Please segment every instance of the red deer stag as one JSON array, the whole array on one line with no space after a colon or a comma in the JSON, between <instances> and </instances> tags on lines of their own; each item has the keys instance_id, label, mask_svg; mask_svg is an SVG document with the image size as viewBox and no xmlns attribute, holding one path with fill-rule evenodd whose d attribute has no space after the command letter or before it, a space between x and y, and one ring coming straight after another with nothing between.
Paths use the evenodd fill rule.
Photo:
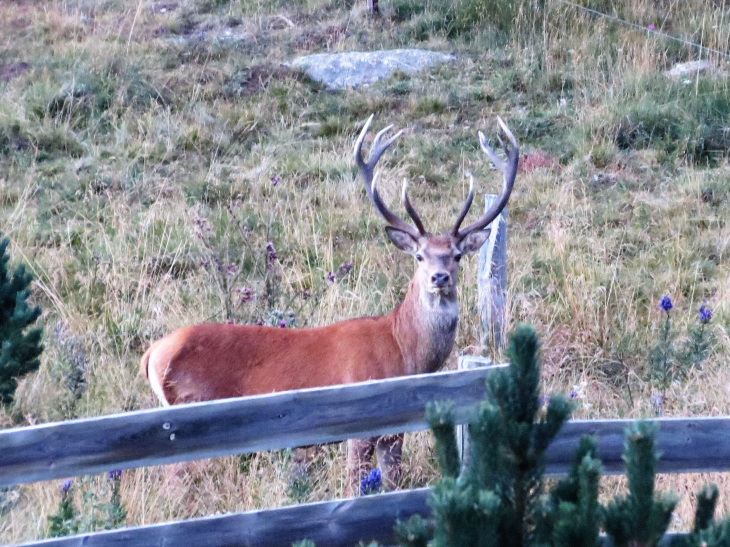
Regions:
<instances>
[{"instance_id":1,"label":"red deer stag","mask_svg":"<svg viewBox=\"0 0 730 547\"><path fill-rule=\"evenodd\" d=\"M355 159L368 196L378 212L387 221L386 232L397 248L416 257L416 271L402 303L386 315L348 320L317 328L296 329L218 324L203 324L182 328L154 343L141 358L141 373L149 379L152 388L164 405L219 399L433 372L441 368L452 350L458 321L457 282L459 263L462 255L476 252L490 235L489 226L507 204L514 184L519 158L517 141L502 120L497 120L512 146L504 145L507 162L497 156L480 131L479 138L481 148L504 174L504 185L499 197L485 214L464 228L460 227L474 199L473 179L464 205L452 229L439 235L429 234L409 200L404 182L402 197L405 208L413 223L407 223L386 207L378 192L374 169L383 152L401 135L402 131L381 143L383 136L393 128L389 125L375 136L369 161L363 158L362 145L372 121L371 115L355 143ZM351 441L348 447L348 493L354 494L374 452L382 471L384 485L391 489L399 479L402 435Z\"/></svg>"}]
</instances>

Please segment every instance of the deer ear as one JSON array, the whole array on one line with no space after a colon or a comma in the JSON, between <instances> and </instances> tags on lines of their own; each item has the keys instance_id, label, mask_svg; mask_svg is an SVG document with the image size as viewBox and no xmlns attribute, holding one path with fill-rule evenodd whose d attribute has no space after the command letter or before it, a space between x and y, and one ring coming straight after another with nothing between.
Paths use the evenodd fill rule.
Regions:
<instances>
[{"instance_id":1,"label":"deer ear","mask_svg":"<svg viewBox=\"0 0 730 547\"><path fill-rule=\"evenodd\" d=\"M406 232L390 226L386 226L385 229L393 244L402 251L409 254L415 254L418 249L418 242L411 235Z\"/></svg>"},{"instance_id":2,"label":"deer ear","mask_svg":"<svg viewBox=\"0 0 730 547\"><path fill-rule=\"evenodd\" d=\"M470 254L480 249L489 237L491 232L491 228L487 228L487 229L475 231L470 233L459 242L457 246L460 251L464 254Z\"/></svg>"}]
</instances>

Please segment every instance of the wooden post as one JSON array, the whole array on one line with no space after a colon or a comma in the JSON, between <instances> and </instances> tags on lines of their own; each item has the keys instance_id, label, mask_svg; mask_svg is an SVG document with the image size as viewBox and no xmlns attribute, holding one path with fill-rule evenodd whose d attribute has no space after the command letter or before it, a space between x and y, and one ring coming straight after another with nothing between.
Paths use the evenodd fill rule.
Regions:
<instances>
[{"instance_id":1,"label":"wooden post","mask_svg":"<svg viewBox=\"0 0 730 547\"><path fill-rule=\"evenodd\" d=\"M457 443L457 447L462 465L462 470L468 463L468 458L470 453L469 448L468 425L461 425L456 428ZM465 370L483 367L488 367L492 365L492 360L488 358L476 356L463 355L458 357L458 370Z\"/></svg>"},{"instance_id":2,"label":"wooden post","mask_svg":"<svg viewBox=\"0 0 730 547\"><path fill-rule=\"evenodd\" d=\"M478 272L478 302L482 326L482 337L481 344L489 346L494 357L503 346L505 341L506 262L507 218L507 208L491 224L492 229L489 240L480 250ZM497 197L496 195L485 195L485 212Z\"/></svg>"},{"instance_id":3,"label":"wooden post","mask_svg":"<svg viewBox=\"0 0 730 547\"><path fill-rule=\"evenodd\" d=\"M482 327L481 343L490 347L492 355L496 357L505 339L506 252L507 227L506 223L507 214L506 207L491 225L492 229L489 239L480 250L478 272L478 302ZM457 428L457 444L463 467L467 464L469 453L469 442L467 425L462 425ZM459 371L492 365L492 358L461 356L458 361ZM499 196L494 195L485 195L485 212Z\"/></svg>"}]
</instances>

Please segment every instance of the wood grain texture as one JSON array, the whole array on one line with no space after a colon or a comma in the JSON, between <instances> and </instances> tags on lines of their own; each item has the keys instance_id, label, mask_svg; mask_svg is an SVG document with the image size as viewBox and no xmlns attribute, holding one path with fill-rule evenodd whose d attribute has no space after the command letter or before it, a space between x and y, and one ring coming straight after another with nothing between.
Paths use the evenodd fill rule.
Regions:
<instances>
[{"instance_id":1,"label":"wood grain texture","mask_svg":"<svg viewBox=\"0 0 730 547\"><path fill-rule=\"evenodd\" d=\"M659 429L656 439L657 450L661 455L657 468L658 473L679 473L725 471L730 471L730 417L702 417L698 418L663 418L649 421L659 424ZM547 452L547 469L550 474L562 474L567 470L580 437L584 435L595 435L599 442L599 456L603 462L605 474L619 474L624 472L624 465L621 457L624 447L625 430L635 420L598 420L594 421L573 421L566 424Z\"/></svg>"},{"instance_id":2,"label":"wood grain texture","mask_svg":"<svg viewBox=\"0 0 730 547\"><path fill-rule=\"evenodd\" d=\"M434 400L456 401L456 418L465 422L476 404L484 398L485 379L490 368L469 371L436 373L338 386L283 392L273 394L184 405L0 431L0 486L10 485L138 467L338 441L347 439L425 429L424 412L427 403Z\"/></svg>"},{"instance_id":3,"label":"wood grain texture","mask_svg":"<svg viewBox=\"0 0 730 547\"><path fill-rule=\"evenodd\" d=\"M304 539L311 539L318 547L355 546L361 541L368 543L374 540L382 544L392 543L394 525L397 519L405 520L415 513L426 514L430 511L426 504L428 488L334 501L305 504L296 506L211 517L67 537L22 544L26 546L51 547L278 547L291 547L292 543Z\"/></svg>"},{"instance_id":4,"label":"wood grain texture","mask_svg":"<svg viewBox=\"0 0 730 547\"><path fill-rule=\"evenodd\" d=\"M319 547L355 547L361 542L377 541L382 545L391 545L393 541L393 526L397 520L407 520L412 514L430 515L430 509L427 505L429 489L417 489L400 492L357 498L307 504L298 506L241 513L86 534L23 544L23 547L291 547L292 543L304 539L311 539ZM678 534L668 534L659 545L669 545ZM612 547L606 537L602 535L602 546Z\"/></svg>"},{"instance_id":5,"label":"wood grain texture","mask_svg":"<svg viewBox=\"0 0 730 547\"><path fill-rule=\"evenodd\" d=\"M478 304L482 328L482 338L481 343L487 345L491 348L500 348L504 346L506 330L505 318L507 245L507 207L502 212L491 224L492 230L488 241L480 249L477 280L478 290ZM498 196L494 195L485 195L485 212L489 209Z\"/></svg>"},{"instance_id":6,"label":"wood grain texture","mask_svg":"<svg viewBox=\"0 0 730 547\"><path fill-rule=\"evenodd\" d=\"M158 409L9 430L0 432L0 486L11 485L123 469L336 441L346 439L425 429L424 412L427 403L434 400L453 401L457 423L466 423L484 396L485 377L494 367L289 392ZM662 455L658 468L659 472L730 471L730 417L712 418L669 418L656 420L660 426L656 444ZM567 469L581 435L590 434L599 437L599 453L607 473L622 473L624 432L631 420L570 421L547 452L547 472L560 475Z\"/></svg>"},{"instance_id":7,"label":"wood grain texture","mask_svg":"<svg viewBox=\"0 0 730 547\"><path fill-rule=\"evenodd\" d=\"M456 436L458 453L462 463L462 469L468 464L469 446L468 425L459 425L456 429ZM493 365L491 359L486 357L472 356L465 355L458 358L458 370L470 370L482 367L489 367ZM467 457L463 457L466 453Z\"/></svg>"}]
</instances>

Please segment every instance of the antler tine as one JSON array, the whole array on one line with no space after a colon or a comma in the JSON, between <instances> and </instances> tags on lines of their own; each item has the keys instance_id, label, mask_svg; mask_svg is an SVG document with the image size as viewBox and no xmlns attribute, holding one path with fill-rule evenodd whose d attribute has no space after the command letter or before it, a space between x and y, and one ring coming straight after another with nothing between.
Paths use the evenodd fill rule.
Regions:
<instances>
[{"instance_id":1,"label":"antler tine","mask_svg":"<svg viewBox=\"0 0 730 547\"><path fill-rule=\"evenodd\" d=\"M366 135L375 116L371 115L366 122L354 145L354 153L359 172L363 179L366 193L382 217L393 227L408 233L417 239L425 232L419 218L417 228L403 221L387 208L377 191L377 175L375 171L376 164L386 149L398 138L402 135L403 131L399 131L384 142L380 142L384 135L394 127L389 125L376 134L371 148L370 159L366 162L362 153L362 146ZM405 207L408 211L409 204ZM411 211L415 212L411 206Z\"/></svg>"},{"instance_id":2,"label":"antler tine","mask_svg":"<svg viewBox=\"0 0 730 547\"><path fill-rule=\"evenodd\" d=\"M418 239L423 233L418 231L411 225L402 220L391 211L387 207L382 200L377 189L377 185L378 173L376 173L371 185L371 200L378 211L388 224L397 229L407 233L416 239Z\"/></svg>"},{"instance_id":3,"label":"antler tine","mask_svg":"<svg viewBox=\"0 0 730 547\"><path fill-rule=\"evenodd\" d=\"M375 167L384 151L398 138L403 134L403 129L383 143L380 142L384 134L393 128L392 124L386 127L376 134L371 148L370 159L366 162L362 153L362 145L375 115L371 115L366 122L354 146L354 153L357 165L361 174L366 180L366 188L369 194Z\"/></svg>"},{"instance_id":4,"label":"antler tine","mask_svg":"<svg viewBox=\"0 0 730 547\"><path fill-rule=\"evenodd\" d=\"M490 158L497 168L503 172L504 176L504 182L502 192L498 198L484 215L474 222L455 234L458 238L462 239L472 232L486 227L499 215L507 204L513 188L519 161L519 146L516 139L504 121L498 117L498 123L513 147L508 148L505 142L503 146L507 156L506 162L497 156L493 149L489 145L487 139L483 133L479 132L479 139L481 148Z\"/></svg>"},{"instance_id":5,"label":"antler tine","mask_svg":"<svg viewBox=\"0 0 730 547\"><path fill-rule=\"evenodd\" d=\"M470 173L469 178L469 190L467 198L463 207L460 213L452 230L452 235L457 236L458 235L460 226L467 214L472 204L474 196L474 178Z\"/></svg>"},{"instance_id":6,"label":"antler tine","mask_svg":"<svg viewBox=\"0 0 730 547\"><path fill-rule=\"evenodd\" d=\"M427 233L422 222L420 217L412 205L409 199L407 191L408 182L405 178L403 182L402 195L402 199L406 210L416 226L416 227L421 235L425 235Z\"/></svg>"}]
</instances>

